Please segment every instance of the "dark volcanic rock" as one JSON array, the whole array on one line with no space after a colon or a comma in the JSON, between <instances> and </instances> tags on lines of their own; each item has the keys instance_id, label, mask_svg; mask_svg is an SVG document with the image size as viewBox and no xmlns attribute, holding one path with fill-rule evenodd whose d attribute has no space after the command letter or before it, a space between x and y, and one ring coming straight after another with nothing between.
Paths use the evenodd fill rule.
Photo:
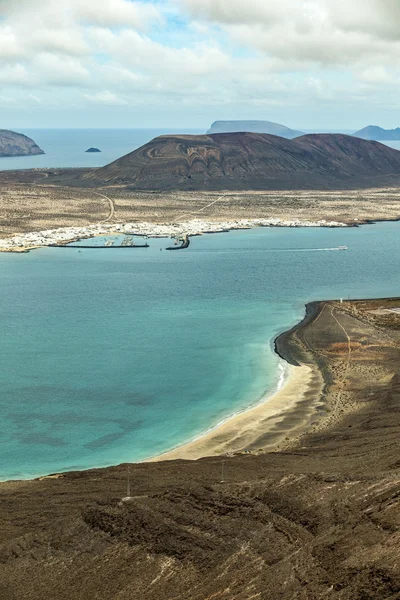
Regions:
<instances>
[{"instance_id":1,"label":"dark volcanic rock","mask_svg":"<svg viewBox=\"0 0 400 600\"><path fill-rule=\"evenodd\" d=\"M379 184L400 183L400 152L378 143L340 134L305 135L293 140L265 134L248 133L223 134L190 136L186 135L174 135L160 136L133 152L102 168L91 170L82 176L80 183L88 185L118 184L127 185L134 189L175 190L308 189L333 189L351 187L366 187Z\"/></svg>"},{"instance_id":2,"label":"dark volcanic rock","mask_svg":"<svg viewBox=\"0 0 400 600\"><path fill-rule=\"evenodd\" d=\"M32 139L22 134L7 130L0 130L0 157L26 156L33 155L45 154Z\"/></svg>"},{"instance_id":3,"label":"dark volcanic rock","mask_svg":"<svg viewBox=\"0 0 400 600\"><path fill-rule=\"evenodd\" d=\"M400 128L390 130L386 130L378 126L368 126L352 134L356 137L368 140L396 141L400 141Z\"/></svg>"},{"instance_id":4,"label":"dark volcanic rock","mask_svg":"<svg viewBox=\"0 0 400 600\"><path fill-rule=\"evenodd\" d=\"M87 151L86 149L86 153L97 153L101 152L101 150L97 148L94 147L90 147Z\"/></svg>"},{"instance_id":5,"label":"dark volcanic rock","mask_svg":"<svg viewBox=\"0 0 400 600\"><path fill-rule=\"evenodd\" d=\"M248 132L263 133L280 136L285 138L290 139L303 135L303 132L293 130L283 125L277 123L261 120L235 120L231 121L218 121L214 122L208 131L207 134L226 133Z\"/></svg>"}]
</instances>

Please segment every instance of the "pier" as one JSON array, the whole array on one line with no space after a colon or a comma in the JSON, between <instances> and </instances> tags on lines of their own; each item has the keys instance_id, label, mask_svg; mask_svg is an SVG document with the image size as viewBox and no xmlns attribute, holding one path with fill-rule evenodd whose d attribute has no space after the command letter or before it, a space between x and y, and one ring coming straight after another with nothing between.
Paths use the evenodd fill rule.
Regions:
<instances>
[{"instance_id":1,"label":"pier","mask_svg":"<svg viewBox=\"0 0 400 600\"><path fill-rule=\"evenodd\" d=\"M169 247L168 247L165 249L170 251L175 250L179 250L188 248L190 244L190 239L188 235L184 235L184 236L180 238L176 238L178 242L179 240L181 241L181 245L177 245Z\"/></svg>"},{"instance_id":2,"label":"pier","mask_svg":"<svg viewBox=\"0 0 400 600\"><path fill-rule=\"evenodd\" d=\"M150 244L146 244L142 245L122 245L114 246L116 245L104 246L88 245L70 244L64 245L66 244L49 244L48 247L62 248L69 249L105 249L109 250L114 249L129 249L148 248Z\"/></svg>"}]
</instances>

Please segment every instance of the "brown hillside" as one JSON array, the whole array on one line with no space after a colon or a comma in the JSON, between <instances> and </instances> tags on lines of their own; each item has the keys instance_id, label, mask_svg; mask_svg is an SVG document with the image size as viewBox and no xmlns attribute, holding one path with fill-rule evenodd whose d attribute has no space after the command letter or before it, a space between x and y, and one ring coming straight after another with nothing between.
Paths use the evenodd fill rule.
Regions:
<instances>
[{"instance_id":1,"label":"brown hillside","mask_svg":"<svg viewBox=\"0 0 400 600\"><path fill-rule=\"evenodd\" d=\"M167 190L172 189L192 190L209 189L333 189L347 187L362 187L400 183L400 152L378 143L338 134L308 135L292 140L266 134L248 133L229 133L223 134L190 136L184 135L160 136L133 152L104 167L86 172L80 182L89 185L127 185L135 189Z\"/></svg>"},{"instance_id":2,"label":"brown hillside","mask_svg":"<svg viewBox=\"0 0 400 600\"><path fill-rule=\"evenodd\" d=\"M279 451L211 457L196 461L176 461L130 465L55 475L31 481L0 483L0 600L395 600L399 600L400 580L400 351L399 316L389 310L399 306L398 299L310 304L304 323L278 337L277 350L293 364L318 364L326 384L320 408L311 416L310 431L293 445ZM271 441L297 430L296 414L286 414L269 435ZM335 345L345 343L347 334L352 342L352 352L326 352ZM127 492L127 470L130 469L131 501L120 502ZM303 401L298 404L297 419L306 408Z\"/></svg>"}]
</instances>

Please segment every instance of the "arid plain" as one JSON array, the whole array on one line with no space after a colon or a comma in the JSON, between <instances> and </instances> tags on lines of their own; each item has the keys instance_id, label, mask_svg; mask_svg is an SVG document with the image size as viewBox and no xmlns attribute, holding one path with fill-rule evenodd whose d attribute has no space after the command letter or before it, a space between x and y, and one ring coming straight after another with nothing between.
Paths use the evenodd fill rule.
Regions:
<instances>
[{"instance_id":1,"label":"arid plain","mask_svg":"<svg viewBox=\"0 0 400 600\"><path fill-rule=\"evenodd\" d=\"M14 183L10 174L3 172L0 176L0 237L6 237L18 233L70 226L80 226L107 221L116 223L135 222L169 223L199 218L217 222L234 219L279 218L285 220L298 219L304 221L334 220L353 225L376 220L396 220L400 218L400 188L375 188L362 190L330 191L203 192L164 192L130 191L127 187L78 188L51 186L44 183L36 184L27 182L19 184Z\"/></svg>"}]
</instances>

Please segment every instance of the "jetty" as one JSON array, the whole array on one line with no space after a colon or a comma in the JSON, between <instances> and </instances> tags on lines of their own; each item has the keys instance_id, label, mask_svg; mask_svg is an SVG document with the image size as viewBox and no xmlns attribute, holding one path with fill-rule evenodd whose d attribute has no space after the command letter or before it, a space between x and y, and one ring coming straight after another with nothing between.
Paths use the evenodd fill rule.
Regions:
<instances>
[{"instance_id":1,"label":"jetty","mask_svg":"<svg viewBox=\"0 0 400 600\"><path fill-rule=\"evenodd\" d=\"M70 244L49 244L48 247L52 247L70 249L96 249L94 250L105 249L109 250L112 249L132 249L145 248L149 248L149 244L145 243L147 244L139 245L134 244L128 245L108 245L110 246L104 245L92 245Z\"/></svg>"},{"instance_id":2,"label":"jetty","mask_svg":"<svg viewBox=\"0 0 400 600\"><path fill-rule=\"evenodd\" d=\"M190 239L188 235L184 235L176 238L176 245L169 247L165 249L171 251L174 250L179 250L184 249L189 247L190 243ZM178 242L181 242L181 244L177 246Z\"/></svg>"}]
</instances>

